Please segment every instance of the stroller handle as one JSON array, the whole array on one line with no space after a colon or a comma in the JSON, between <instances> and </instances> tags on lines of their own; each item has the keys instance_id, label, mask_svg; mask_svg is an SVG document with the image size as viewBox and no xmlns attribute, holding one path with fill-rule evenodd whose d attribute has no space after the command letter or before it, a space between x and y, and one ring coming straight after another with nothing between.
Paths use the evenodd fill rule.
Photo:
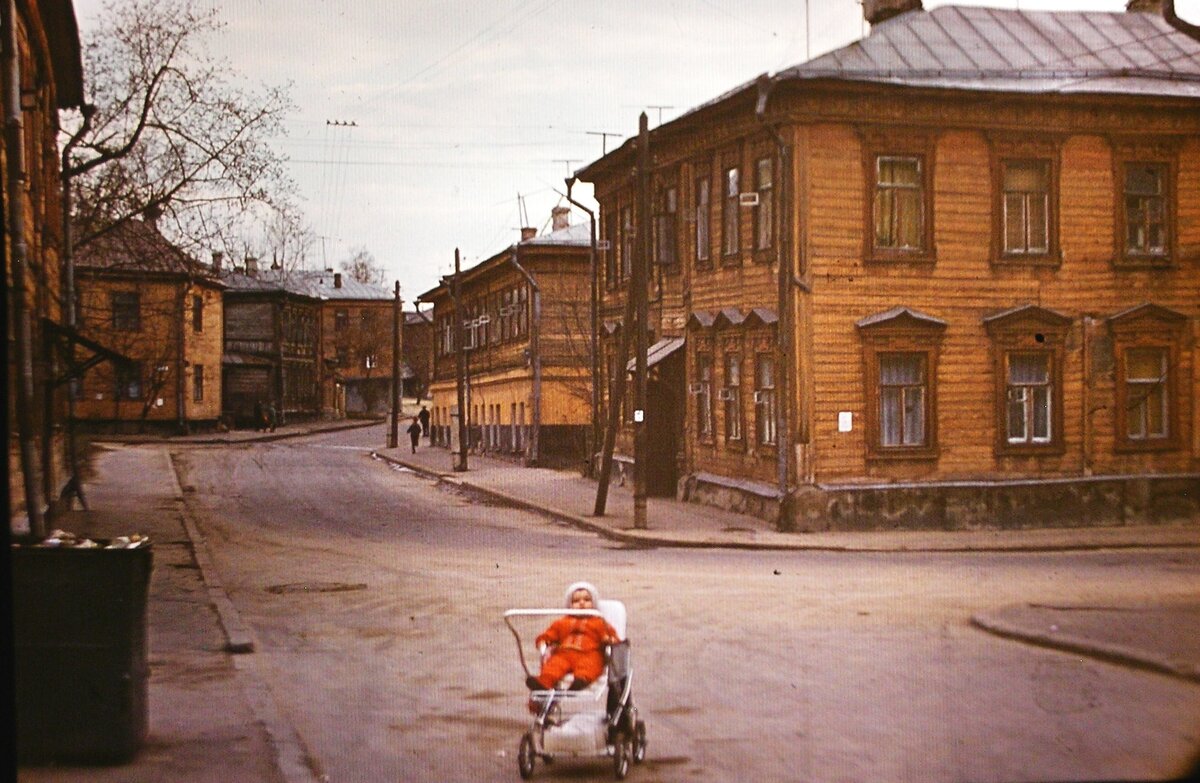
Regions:
<instances>
[{"instance_id":1,"label":"stroller handle","mask_svg":"<svg viewBox=\"0 0 1200 783\"><path fill-rule=\"evenodd\" d=\"M507 626L512 633L515 639L521 664L526 676L532 676L526 661L520 635L513 623L511 618L518 617L561 616L567 615L571 616L588 617L592 616L603 617L602 613L594 609L568 609L559 608L547 609L513 609L505 611L503 616Z\"/></svg>"}]
</instances>

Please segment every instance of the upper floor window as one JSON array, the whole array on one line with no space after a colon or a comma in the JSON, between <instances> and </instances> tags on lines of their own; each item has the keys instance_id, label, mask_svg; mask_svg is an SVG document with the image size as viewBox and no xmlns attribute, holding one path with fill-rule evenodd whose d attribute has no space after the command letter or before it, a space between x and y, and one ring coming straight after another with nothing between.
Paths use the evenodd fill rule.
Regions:
<instances>
[{"instance_id":1,"label":"upper floor window","mask_svg":"<svg viewBox=\"0 0 1200 783\"><path fill-rule=\"evenodd\" d=\"M140 294L135 291L113 291L110 300L112 319L112 328L117 331L140 331Z\"/></svg>"},{"instance_id":2,"label":"upper floor window","mask_svg":"<svg viewBox=\"0 0 1200 783\"><path fill-rule=\"evenodd\" d=\"M676 235L677 191L675 187L663 187L656 196L655 231L654 235L655 245L655 262L668 271L677 268L678 260Z\"/></svg>"},{"instance_id":3,"label":"upper floor window","mask_svg":"<svg viewBox=\"0 0 1200 783\"><path fill-rule=\"evenodd\" d=\"M621 209L621 244L619 261L621 278L628 279L631 274L635 244L635 233L632 207L626 206Z\"/></svg>"},{"instance_id":4,"label":"upper floor window","mask_svg":"<svg viewBox=\"0 0 1200 783\"><path fill-rule=\"evenodd\" d=\"M611 289L617 284L616 245L614 240L615 232L615 221L607 216L602 216L604 242L605 246L602 251L604 255L605 281L607 287Z\"/></svg>"},{"instance_id":5,"label":"upper floor window","mask_svg":"<svg viewBox=\"0 0 1200 783\"><path fill-rule=\"evenodd\" d=\"M192 298L192 324L194 332L199 333L203 331L204 311L204 298L200 295L194 295Z\"/></svg>"},{"instance_id":6,"label":"upper floor window","mask_svg":"<svg viewBox=\"0 0 1200 783\"><path fill-rule=\"evenodd\" d=\"M1124 199L1125 251L1127 255L1153 257L1165 257L1168 251L1167 198L1167 179L1168 167L1161 163L1132 162L1124 165Z\"/></svg>"},{"instance_id":7,"label":"upper floor window","mask_svg":"<svg viewBox=\"0 0 1200 783\"><path fill-rule=\"evenodd\" d=\"M1003 252L1007 255L1044 255L1050 251L1051 197L1049 161L1041 160L1007 160L1002 162L1002 178Z\"/></svg>"},{"instance_id":8,"label":"upper floor window","mask_svg":"<svg viewBox=\"0 0 1200 783\"><path fill-rule=\"evenodd\" d=\"M725 170L723 179L724 185L724 196L722 206L722 251L725 256L732 256L738 254L740 247L740 234L739 230L740 218L739 206L740 186L740 170L736 167L731 167Z\"/></svg>"},{"instance_id":9,"label":"upper floor window","mask_svg":"<svg viewBox=\"0 0 1200 783\"><path fill-rule=\"evenodd\" d=\"M758 196L758 203L755 211L754 230L754 249L761 250L769 248L772 243L774 227L774 209L773 160L768 157L757 159L755 167L756 189Z\"/></svg>"},{"instance_id":10,"label":"upper floor window","mask_svg":"<svg viewBox=\"0 0 1200 783\"><path fill-rule=\"evenodd\" d=\"M925 222L925 197L924 162L921 156L877 155L875 159L873 207L874 248L878 250L911 252L924 250Z\"/></svg>"},{"instance_id":11,"label":"upper floor window","mask_svg":"<svg viewBox=\"0 0 1200 783\"><path fill-rule=\"evenodd\" d=\"M710 179L705 176L696 180L695 185L695 261L700 265L709 261L710 257L710 218L711 214L710 203Z\"/></svg>"}]
</instances>

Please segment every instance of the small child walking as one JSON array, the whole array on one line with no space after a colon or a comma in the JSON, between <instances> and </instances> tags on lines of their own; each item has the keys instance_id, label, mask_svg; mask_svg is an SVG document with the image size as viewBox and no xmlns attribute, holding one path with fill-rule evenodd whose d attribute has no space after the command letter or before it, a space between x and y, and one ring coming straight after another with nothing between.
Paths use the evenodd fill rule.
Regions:
<instances>
[{"instance_id":1,"label":"small child walking","mask_svg":"<svg viewBox=\"0 0 1200 783\"><path fill-rule=\"evenodd\" d=\"M410 438L412 453L415 455L419 441L422 434L422 428L417 416L413 416L411 424L406 430Z\"/></svg>"},{"instance_id":2,"label":"small child walking","mask_svg":"<svg viewBox=\"0 0 1200 783\"><path fill-rule=\"evenodd\" d=\"M550 689L569 672L574 676L571 691L585 688L601 675L604 667L603 645L617 643L621 641L615 629L602 617L565 615L552 623L534 642L540 649L543 644L550 646L550 654L544 661L538 676L529 676L525 682L531 690ZM596 609L600 598L595 586L583 581L571 584L566 591L567 608L574 610Z\"/></svg>"}]
</instances>

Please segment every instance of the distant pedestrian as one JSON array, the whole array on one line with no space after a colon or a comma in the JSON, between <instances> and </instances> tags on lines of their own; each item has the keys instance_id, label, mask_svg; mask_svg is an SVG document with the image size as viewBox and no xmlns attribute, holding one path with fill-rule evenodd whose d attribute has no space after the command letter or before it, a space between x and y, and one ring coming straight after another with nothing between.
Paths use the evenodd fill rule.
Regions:
<instances>
[{"instance_id":1,"label":"distant pedestrian","mask_svg":"<svg viewBox=\"0 0 1200 783\"><path fill-rule=\"evenodd\" d=\"M423 437L428 437L429 435L430 413L425 406L422 406L418 414L418 418L420 422Z\"/></svg>"},{"instance_id":2,"label":"distant pedestrian","mask_svg":"<svg viewBox=\"0 0 1200 783\"><path fill-rule=\"evenodd\" d=\"M417 449L418 443L422 433L422 428L417 415L413 416L412 421L407 431L410 437L412 453L415 454Z\"/></svg>"},{"instance_id":3,"label":"distant pedestrian","mask_svg":"<svg viewBox=\"0 0 1200 783\"><path fill-rule=\"evenodd\" d=\"M278 418L277 411L273 403L268 403L266 411L267 425L270 432L274 432L278 422Z\"/></svg>"}]
</instances>

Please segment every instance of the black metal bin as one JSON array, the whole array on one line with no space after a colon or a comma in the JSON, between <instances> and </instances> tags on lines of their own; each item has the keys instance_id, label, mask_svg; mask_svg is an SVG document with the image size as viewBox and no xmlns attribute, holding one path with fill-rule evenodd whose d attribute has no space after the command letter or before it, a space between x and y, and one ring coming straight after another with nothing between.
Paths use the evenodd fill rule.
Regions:
<instances>
[{"instance_id":1,"label":"black metal bin","mask_svg":"<svg viewBox=\"0 0 1200 783\"><path fill-rule=\"evenodd\" d=\"M11 550L16 696L17 752L21 764L46 762L119 763L131 759L143 743L148 728L147 597L153 556L148 543L134 549L16 547Z\"/></svg>"}]
</instances>

